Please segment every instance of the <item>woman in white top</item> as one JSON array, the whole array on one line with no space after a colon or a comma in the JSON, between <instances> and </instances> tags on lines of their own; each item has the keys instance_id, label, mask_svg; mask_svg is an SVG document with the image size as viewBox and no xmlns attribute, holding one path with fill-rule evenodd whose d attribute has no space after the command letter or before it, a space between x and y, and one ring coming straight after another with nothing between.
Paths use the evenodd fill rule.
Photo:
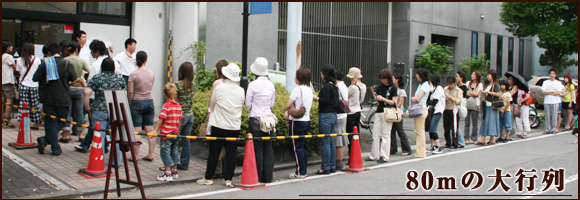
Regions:
<instances>
[{"instance_id":1,"label":"woman in white top","mask_svg":"<svg viewBox=\"0 0 580 200\"><path fill-rule=\"evenodd\" d=\"M211 134L216 137L239 137L241 128L241 119L242 111L245 100L244 89L237 84L240 80L239 74L240 70L238 65L231 63L222 69L222 73L226 78L223 82L216 87L211 97L209 110L212 112L210 119L212 121ZM237 149L237 141L216 140L214 141L209 141L209 153L205 177L197 181L198 184L205 185L209 185L213 184L213 179L221 148L225 145L226 153L226 162L224 178L226 187L233 187L232 180L234 174Z\"/></svg>"},{"instance_id":2,"label":"woman in white top","mask_svg":"<svg viewBox=\"0 0 580 200\"><path fill-rule=\"evenodd\" d=\"M256 76L256 80L252 81L248 86L246 94L246 99L245 104L246 108L250 110L249 117L249 133L252 133L254 137L260 137L273 135L274 130L270 132L263 132L260 127L262 119L273 119L274 115L271 109L274 105L276 92L274 84L268 79L268 61L262 57L258 57L250 67L250 69ZM274 155L271 140L254 140L254 149L256 161L256 166L258 173L258 181L264 183L270 183L273 181Z\"/></svg>"},{"instance_id":3,"label":"woman in white top","mask_svg":"<svg viewBox=\"0 0 580 200\"><path fill-rule=\"evenodd\" d=\"M360 131L360 120L362 108L362 104L365 98L367 88L365 84L361 80L362 77L360 69L356 67L350 67L347 77L351 79L351 84L348 88L348 102L350 111L347 116L346 133L352 133L355 126L357 127L358 131ZM352 136L349 136L349 149L351 149L352 140Z\"/></svg>"},{"instance_id":4,"label":"woman in white top","mask_svg":"<svg viewBox=\"0 0 580 200\"><path fill-rule=\"evenodd\" d=\"M222 68L230 64L229 63L229 62L225 60L221 60L216 63L216 73L218 77L219 78L212 83L212 88L210 94L213 95L213 93L214 89L224 81L225 77L221 72ZM215 171L215 174L222 174L222 170L221 168L223 160L225 156L225 147L222 147L220 154L218 158L218 163L217 167ZM210 103L211 102L208 102L208 106L207 119L206 118L207 124L207 135L211 135L211 127L212 121L210 121L210 116L211 114L209 109Z\"/></svg>"},{"instance_id":5,"label":"woman in white top","mask_svg":"<svg viewBox=\"0 0 580 200\"><path fill-rule=\"evenodd\" d=\"M336 169L341 170L343 166L342 161L343 160L345 147L349 144L348 136L339 136L335 138L336 152ZM343 75L342 71L340 69L336 69L337 84L338 88L339 100L343 100L347 101L348 106L348 89L344 82L342 81ZM337 113L337 120L334 132L339 134L347 132L346 128L347 124L347 113Z\"/></svg>"},{"instance_id":6,"label":"woman in white top","mask_svg":"<svg viewBox=\"0 0 580 200\"><path fill-rule=\"evenodd\" d=\"M19 106L22 107L24 103L27 103L28 108L36 110L40 110L39 93L38 86L39 88L38 82L34 82L32 79L33 75L36 71L41 62L41 59L34 56L34 45L31 43L24 43L22 49L22 53L21 57L17 61L17 69L20 74L20 88L20 101ZM36 112L29 112L29 118L31 122L34 122L34 126L30 127L33 129L38 130L40 125L41 117L40 113ZM20 122L20 116L23 110L19 110L19 114L18 119Z\"/></svg>"},{"instance_id":7,"label":"woman in white top","mask_svg":"<svg viewBox=\"0 0 580 200\"><path fill-rule=\"evenodd\" d=\"M284 117L286 120L290 120L289 125L289 130L291 130L291 135L304 135L308 134L310 126L310 111L314 97L312 89L310 88L311 72L308 68L301 67L296 72L295 81L298 86L293 89L289 98L286 109L289 110L291 106L295 106L298 110L301 106L305 106L305 112L303 117L299 118L295 118L289 115L287 110ZM291 140L291 147L292 157L296 163L296 170L288 176L290 178L305 178L307 174L308 151L306 147L306 139L302 138Z\"/></svg>"}]
</instances>

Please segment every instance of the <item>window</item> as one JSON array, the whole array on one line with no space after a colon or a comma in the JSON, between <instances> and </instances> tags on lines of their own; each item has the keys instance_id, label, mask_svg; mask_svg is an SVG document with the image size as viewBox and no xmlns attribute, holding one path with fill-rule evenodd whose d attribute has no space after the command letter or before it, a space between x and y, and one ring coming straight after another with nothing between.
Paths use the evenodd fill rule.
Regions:
<instances>
[{"instance_id":1,"label":"window","mask_svg":"<svg viewBox=\"0 0 580 200\"><path fill-rule=\"evenodd\" d=\"M518 65L519 68L518 73L521 75L525 74L524 73L524 40L520 39L519 42L519 60Z\"/></svg>"},{"instance_id":2,"label":"window","mask_svg":"<svg viewBox=\"0 0 580 200\"><path fill-rule=\"evenodd\" d=\"M471 52L472 57L477 56L478 52L478 32L473 31L472 34Z\"/></svg>"},{"instance_id":3,"label":"window","mask_svg":"<svg viewBox=\"0 0 580 200\"><path fill-rule=\"evenodd\" d=\"M496 55L497 53L496 65L496 69L498 74L502 74L503 66L502 67L503 59L503 36L499 35L497 37L497 50Z\"/></svg>"},{"instance_id":4,"label":"window","mask_svg":"<svg viewBox=\"0 0 580 200\"><path fill-rule=\"evenodd\" d=\"M35 11L50 12L56 13L73 14L77 14L77 2L2 2L2 8L25 10Z\"/></svg>"},{"instance_id":5,"label":"window","mask_svg":"<svg viewBox=\"0 0 580 200\"><path fill-rule=\"evenodd\" d=\"M514 68L513 64L514 58L514 39L513 37L509 37L508 42L508 71L510 72L514 72Z\"/></svg>"},{"instance_id":6,"label":"window","mask_svg":"<svg viewBox=\"0 0 580 200\"><path fill-rule=\"evenodd\" d=\"M490 61L491 55L491 35L490 33L486 33L485 36L485 48L486 60ZM488 66L486 67L489 67L489 63Z\"/></svg>"},{"instance_id":7,"label":"window","mask_svg":"<svg viewBox=\"0 0 580 200\"><path fill-rule=\"evenodd\" d=\"M127 12L126 7L127 3L125 2L83 2L82 5L82 11L83 13L87 13L105 15L125 16Z\"/></svg>"},{"instance_id":8,"label":"window","mask_svg":"<svg viewBox=\"0 0 580 200\"><path fill-rule=\"evenodd\" d=\"M538 82L536 84L536 86L542 86L544 81L549 80L547 79L542 79L538 80Z\"/></svg>"}]
</instances>

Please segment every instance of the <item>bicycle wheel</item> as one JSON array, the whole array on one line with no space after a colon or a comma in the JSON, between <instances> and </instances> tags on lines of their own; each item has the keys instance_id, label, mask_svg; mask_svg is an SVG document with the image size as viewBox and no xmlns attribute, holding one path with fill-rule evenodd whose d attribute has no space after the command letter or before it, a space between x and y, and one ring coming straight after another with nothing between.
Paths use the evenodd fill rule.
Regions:
<instances>
[{"instance_id":1,"label":"bicycle wheel","mask_svg":"<svg viewBox=\"0 0 580 200\"><path fill-rule=\"evenodd\" d=\"M368 129L372 136L373 132L374 122L375 112L372 112L367 119L368 125Z\"/></svg>"},{"instance_id":2,"label":"bicycle wheel","mask_svg":"<svg viewBox=\"0 0 580 200\"><path fill-rule=\"evenodd\" d=\"M538 116L534 114L530 114L529 118L530 126L531 128L535 129L539 127L540 125L540 120Z\"/></svg>"}]
</instances>

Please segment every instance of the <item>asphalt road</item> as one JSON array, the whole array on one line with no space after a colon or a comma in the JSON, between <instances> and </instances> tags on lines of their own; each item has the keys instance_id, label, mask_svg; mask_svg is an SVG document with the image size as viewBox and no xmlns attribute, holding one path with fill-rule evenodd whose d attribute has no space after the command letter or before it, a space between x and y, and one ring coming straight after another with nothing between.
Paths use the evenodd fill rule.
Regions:
<instances>
[{"instance_id":1,"label":"asphalt road","mask_svg":"<svg viewBox=\"0 0 580 200\"><path fill-rule=\"evenodd\" d=\"M287 176L294 170L286 170L276 171L274 175L277 182L269 184L269 188L245 191L240 189L225 188L218 179L212 186L201 186L194 183L180 184L169 184L165 187L146 188L147 198L176 198L180 199L199 198L235 199L256 198L271 198L275 199L286 198L467 198L449 195L483 195L481 196L469 196L468 198L549 198L578 199L578 145L574 143L576 139L567 132L556 135L546 135L508 143L448 152L438 155L430 155L425 159L406 159L373 166L371 172L360 174L353 174L337 173L330 175L313 175L320 165L309 166L308 170L310 175L307 179L288 179ZM427 191L420 186L415 190L410 190L405 187L408 181L407 175L410 170L415 170L420 174L427 170L431 171L435 179L439 177L455 177L457 190L436 190L439 184L436 180L432 189ZM552 168L565 170L562 182L564 186L563 191L559 192L554 189L543 191L542 180L544 176L543 171ZM537 169L534 190L530 191L517 191L516 174L520 168L526 170ZM483 177L483 184L479 189L473 190L462 186L461 179L467 172L474 170L480 172ZM501 188L488 192L496 180L487 176L495 176L495 169L501 169L503 175L510 174L512 177L504 178L504 182L510 189L506 193ZM140 198L138 191L124 192L122 198ZM302 195L376 195L374 196L300 196ZM487 195L531 195L529 196L485 196ZM102 198L101 194L82 198ZM234 177L233 183L240 183L240 177ZM440 196L409 196L407 195L442 195ZM539 195L566 195L564 196L537 196ZM525 181L523 187L528 187L529 182ZM114 198L112 192L110 198Z\"/></svg>"}]
</instances>

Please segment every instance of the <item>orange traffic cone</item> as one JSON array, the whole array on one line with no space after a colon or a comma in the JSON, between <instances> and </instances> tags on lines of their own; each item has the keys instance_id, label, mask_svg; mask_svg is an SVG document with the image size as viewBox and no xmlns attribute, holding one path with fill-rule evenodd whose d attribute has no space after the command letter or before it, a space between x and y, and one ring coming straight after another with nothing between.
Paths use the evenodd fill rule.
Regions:
<instances>
[{"instance_id":1,"label":"orange traffic cone","mask_svg":"<svg viewBox=\"0 0 580 200\"><path fill-rule=\"evenodd\" d=\"M347 173L357 173L368 172L369 170L370 169L364 167L362 158L360 145L358 131L358 127L354 125L353 132L354 134L350 151L351 153L350 155L349 168L344 170Z\"/></svg>"},{"instance_id":2,"label":"orange traffic cone","mask_svg":"<svg viewBox=\"0 0 580 200\"><path fill-rule=\"evenodd\" d=\"M79 169L78 173L90 179L95 178L99 178L106 177L106 173L107 171L104 167L104 159L103 150L104 144L102 139L101 132L96 130L101 130L100 122L96 122L95 129L96 129L93 135L93 139L90 152L90 157L88 167L85 169Z\"/></svg>"},{"instance_id":3,"label":"orange traffic cone","mask_svg":"<svg viewBox=\"0 0 580 200\"><path fill-rule=\"evenodd\" d=\"M264 184L259 183L258 179L256 163L254 150L254 146L251 133L248 133L247 138L244 157L243 167L242 174L241 178L242 180L240 184L235 184L236 187L246 190L250 190L269 187Z\"/></svg>"},{"instance_id":4,"label":"orange traffic cone","mask_svg":"<svg viewBox=\"0 0 580 200\"><path fill-rule=\"evenodd\" d=\"M25 101L23 104L23 111L21 115L21 117L18 134L17 141L14 143L9 143L9 146L11 146L18 150L25 149L36 148L37 144L32 142L30 130L30 126L29 111L25 108L27 108L27 104Z\"/></svg>"}]
</instances>

